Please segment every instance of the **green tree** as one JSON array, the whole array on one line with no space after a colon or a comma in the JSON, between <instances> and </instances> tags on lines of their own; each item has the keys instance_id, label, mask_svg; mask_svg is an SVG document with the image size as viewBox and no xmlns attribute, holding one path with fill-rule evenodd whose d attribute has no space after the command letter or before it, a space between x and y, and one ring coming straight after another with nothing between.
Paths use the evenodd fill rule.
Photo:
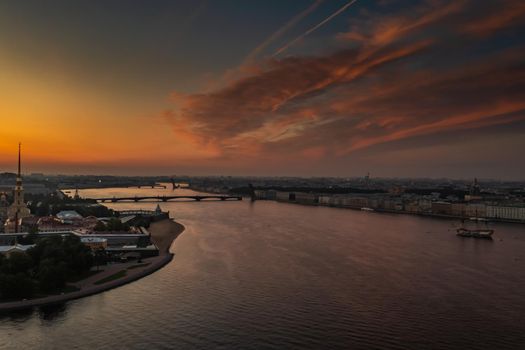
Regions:
<instances>
[{"instance_id":1,"label":"green tree","mask_svg":"<svg viewBox=\"0 0 525 350\"><path fill-rule=\"evenodd\" d=\"M99 266L101 265L105 265L107 262L107 257L106 253L104 249L100 248L93 251L94 264L97 266L97 271L99 270Z\"/></svg>"},{"instance_id":2,"label":"green tree","mask_svg":"<svg viewBox=\"0 0 525 350\"><path fill-rule=\"evenodd\" d=\"M16 274L0 274L0 296L5 299L11 299L28 298L32 296L34 292L34 282L26 275L22 273L18 273Z\"/></svg>"},{"instance_id":3,"label":"green tree","mask_svg":"<svg viewBox=\"0 0 525 350\"><path fill-rule=\"evenodd\" d=\"M109 218L111 219L107 222L106 227L108 231L129 231L130 228L129 225L122 223L122 221L120 219L116 218Z\"/></svg>"},{"instance_id":4,"label":"green tree","mask_svg":"<svg viewBox=\"0 0 525 350\"><path fill-rule=\"evenodd\" d=\"M102 221L98 221L95 226L94 229L96 231L106 231L106 226Z\"/></svg>"},{"instance_id":5,"label":"green tree","mask_svg":"<svg viewBox=\"0 0 525 350\"><path fill-rule=\"evenodd\" d=\"M63 242L63 249L65 253L66 257L65 261L70 270L72 270L72 275L82 274L88 271L93 265L93 255L90 248L81 243L80 239L75 236L67 236Z\"/></svg>"},{"instance_id":6,"label":"green tree","mask_svg":"<svg viewBox=\"0 0 525 350\"><path fill-rule=\"evenodd\" d=\"M27 250L27 254L33 259L35 266L39 266L41 261L46 258L52 258L56 261L63 260L63 250L61 249L62 241L62 237L57 235L42 239L33 247Z\"/></svg>"},{"instance_id":7,"label":"green tree","mask_svg":"<svg viewBox=\"0 0 525 350\"><path fill-rule=\"evenodd\" d=\"M46 293L57 292L64 288L68 279L75 279L89 271L93 264L93 255L90 248L81 243L80 239L73 235L63 238L58 235L39 240L34 247L28 249L26 253L14 252L8 257L0 256L0 298L25 298L31 296L38 288L39 292Z\"/></svg>"},{"instance_id":8,"label":"green tree","mask_svg":"<svg viewBox=\"0 0 525 350\"><path fill-rule=\"evenodd\" d=\"M67 267L64 261L58 263L50 259L45 259L40 262L37 276L39 287L41 291L48 293L57 291L65 287L67 275Z\"/></svg>"},{"instance_id":9,"label":"green tree","mask_svg":"<svg viewBox=\"0 0 525 350\"><path fill-rule=\"evenodd\" d=\"M6 274L18 274L20 273L25 274L29 273L33 266L33 262L30 256L24 253L20 252L12 252L9 257L2 265L2 272Z\"/></svg>"}]
</instances>

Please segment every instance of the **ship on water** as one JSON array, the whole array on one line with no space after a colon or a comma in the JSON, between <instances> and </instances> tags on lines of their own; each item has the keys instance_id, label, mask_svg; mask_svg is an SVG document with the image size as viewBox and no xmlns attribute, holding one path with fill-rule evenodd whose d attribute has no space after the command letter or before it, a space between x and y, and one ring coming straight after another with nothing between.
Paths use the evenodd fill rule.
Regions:
<instances>
[{"instance_id":1,"label":"ship on water","mask_svg":"<svg viewBox=\"0 0 525 350\"><path fill-rule=\"evenodd\" d=\"M456 235L462 237L477 238L488 239L492 239L492 236L494 232L494 230L487 227L483 228L479 228L477 224L475 228L469 228L465 227L464 222L462 219L462 226L456 230ZM484 222L487 224L487 221Z\"/></svg>"},{"instance_id":2,"label":"ship on water","mask_svg":"<svg viewBox=\"0 0 525 350\"><path fill-rule=\"evenodd\" d=\"M470 229L462 227L456 230L457 232L457 236L464 237L479 238L488 239L492 239L492 234L493 236L494 230L492 229Z\"/></svg>"},{"instance_id":3,"label":"ship on water","mask_svg":"<svg viewBox=\"0 0 525 350\"><path fill-rule=\"evenodd\" d=\"M474 228L469 228L465 226L465 220L462 220L462 225L456 231L457 236L464 237L475 238L492 239L492 235L494 234L494 230L487 227L488 223L487 219L478 215L478 211L476 209L475 215L468 219L476 223ZM476 178L475 178L470 190L470 196L479 196L481 192L480 187L478 183ZM485 223L485 227L479 227L481 222Z\"/></svg>"}]
</instances>

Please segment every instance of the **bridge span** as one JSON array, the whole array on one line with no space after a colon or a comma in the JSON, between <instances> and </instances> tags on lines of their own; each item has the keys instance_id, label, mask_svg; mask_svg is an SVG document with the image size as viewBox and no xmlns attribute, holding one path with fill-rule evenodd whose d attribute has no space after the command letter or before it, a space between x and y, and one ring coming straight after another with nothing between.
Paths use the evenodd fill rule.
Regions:
<instances>
[{"instance_id":1,"label":"bridge span","mask_svg":"<svg viewBox=\"0 0 525 350\"><path fill-rule=\"evenodd\" d=\"M184 199L192 200L196 201L207 200L217 200L221 201L234 200L242 200L242 196L216 195L176 195L172 196L145 196L123 197L112 197L92 198L100 203L109 202L121 202L125 201L132 202L146 201L161 202L167 202L171 200Z\"/></svg>"}]
</instances>

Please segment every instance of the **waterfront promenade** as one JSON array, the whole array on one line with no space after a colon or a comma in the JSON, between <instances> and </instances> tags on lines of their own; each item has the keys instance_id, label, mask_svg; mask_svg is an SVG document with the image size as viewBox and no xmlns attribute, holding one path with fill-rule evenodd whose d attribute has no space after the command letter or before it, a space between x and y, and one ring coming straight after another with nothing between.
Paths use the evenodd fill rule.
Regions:
<instances>
[{"instance_id":1,"label":"waterfront promenade","mask_svg":"<svg viewBox=\"0 0 525 350\"><path fill-rule=\"evenodd\" d=\"M99 293L115 288L134 281L146 276L158 270L170 262L173 258L174 254L169 251L172 243L184 230L184 226L169 219L165 219L157 222L152 223L149 229L153 241L159 249L159 256L155 257L142 259L141 263L133 262L118 264L113 264L101 267L101 271L83 280L70 284L81 289L73 292L33 299L0 303L0 312L10 311L61 303ZM125 271L125 276L115 279L110 277L122 271ZM103 279L107 279L106 283L99 283Z\"/></svg>"}]
</instances>

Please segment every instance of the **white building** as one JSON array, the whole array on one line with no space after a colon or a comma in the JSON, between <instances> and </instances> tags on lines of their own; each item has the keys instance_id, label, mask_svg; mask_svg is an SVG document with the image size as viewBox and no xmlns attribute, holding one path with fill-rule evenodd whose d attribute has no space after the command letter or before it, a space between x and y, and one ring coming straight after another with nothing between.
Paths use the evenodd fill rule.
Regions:
<instances>
[{"instance_id":1,"label":"white building","mask_svg":"<svg viewBox=\"0 0 525 350\"><path fill-rule=\"evenodd\" d=\"M486 218L503 219L525 221L525 207L521 207L499 206L490 206L490 205L486 207Z\"/></svg>"}]
</instances>

